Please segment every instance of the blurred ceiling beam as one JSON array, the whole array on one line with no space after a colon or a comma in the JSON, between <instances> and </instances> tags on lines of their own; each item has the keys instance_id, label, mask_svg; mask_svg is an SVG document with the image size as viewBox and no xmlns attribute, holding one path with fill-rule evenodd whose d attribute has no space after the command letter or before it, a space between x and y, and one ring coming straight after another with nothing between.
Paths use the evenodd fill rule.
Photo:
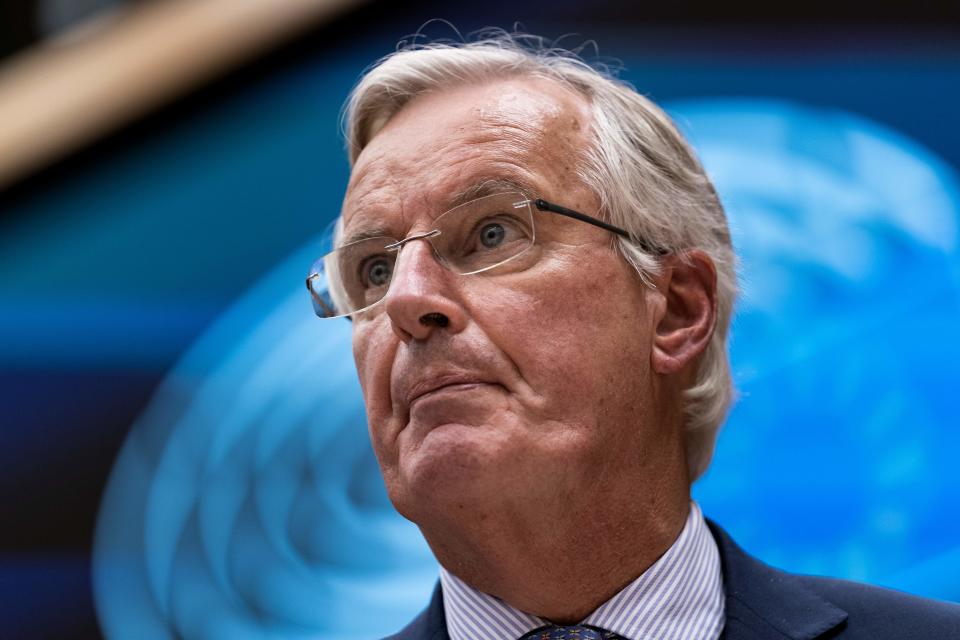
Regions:
<instances>
[{"instance_id":1,"label":"blurred ceiling beam","mask_svg":"<svg viewBox=\"0 0 960 640\"><path fill-rule=\"evenodd\" d=\"M358 0L155 0L113 12L73 29L65 35L14 57L0 71L0 190L106 134L239 65L274 46L362 2Z\"/></svg>"}]
</instances>

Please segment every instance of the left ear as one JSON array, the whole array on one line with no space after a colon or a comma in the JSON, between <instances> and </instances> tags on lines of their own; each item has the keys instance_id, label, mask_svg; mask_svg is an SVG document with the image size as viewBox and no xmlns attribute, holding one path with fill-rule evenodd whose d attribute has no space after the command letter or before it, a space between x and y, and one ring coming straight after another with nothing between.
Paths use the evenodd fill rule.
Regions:
<instances>
[{"instance_id":1,"label":"left ear","mask_svg":"<svg viewBox=\"0 0 960 640\"><path fill-rule=\"evenodd\" d=\"M656 279L657 287L663 297L663 313L655 329L651 358L654 371L661 374L672 374L682 370L705 350L712 336L716 320L716 299L717 279L715 266L711 258L702 250L689 250L680 255L668 255L662 259L662 274Z\"/></svg>"}]
</instances>

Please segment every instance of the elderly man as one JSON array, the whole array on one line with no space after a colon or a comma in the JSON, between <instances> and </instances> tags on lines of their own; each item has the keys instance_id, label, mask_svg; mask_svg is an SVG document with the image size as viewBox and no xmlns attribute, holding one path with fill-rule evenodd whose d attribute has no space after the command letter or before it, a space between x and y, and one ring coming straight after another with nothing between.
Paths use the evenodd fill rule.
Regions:
<instances>
[{"instance_id":1,"label":"elderly man","mask_svg":"<svg viewBox=\"0 0 960 640\"><path fill-rule=\"evenodd\" d=\"M335 238L336 250L320 260L307 282L322 317L350 316L353 323L353 347L374 447L390 497L399 512L418 525L441 565L440 582L426 611L395 639L647 638L960 638L960 607L841 581L786 575L747 556L690 501L690 486L709 464L717 431L733 398L726 343L736 288L734 257L724 211L700 163L665 114L637 92L563 52L527 46L522 39L507 36L467 44L422 46L392 54L367 73L348 100L346 123L352 172Z\"/></svg>"}]
</instances>

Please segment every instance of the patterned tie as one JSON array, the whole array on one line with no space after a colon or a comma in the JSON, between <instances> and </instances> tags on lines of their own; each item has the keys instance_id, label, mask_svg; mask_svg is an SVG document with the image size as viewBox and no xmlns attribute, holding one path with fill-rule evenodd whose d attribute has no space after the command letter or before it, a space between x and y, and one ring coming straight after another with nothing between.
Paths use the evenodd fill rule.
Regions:
<instances>
[{"instance_id":1,"label":"patterned tie","mask_svg":"<svg viewBox=\"0 0 960 640\"><path fill-rule=\"evenodd\" d=\"M550 625L536 629L523 636L520 640L625 640L614 632L584 625L566 626Z\"/></svg>"}]
</instances>

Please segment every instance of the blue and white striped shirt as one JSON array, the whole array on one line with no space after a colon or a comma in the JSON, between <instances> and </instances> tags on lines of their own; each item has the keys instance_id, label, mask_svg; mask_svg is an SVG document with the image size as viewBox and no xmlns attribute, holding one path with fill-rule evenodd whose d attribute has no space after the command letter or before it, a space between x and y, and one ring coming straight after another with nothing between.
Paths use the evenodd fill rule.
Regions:
<instances>
[{"instance_id":1,"label":"blue and white striped shirt","mask_svg":"<svg viewBox=\"0 0 960 640\"><path fill-rule=\"evenodd\" d=\"M716 544L696 503L692 502L683 530L670 548L639 577L580 622L611 631L629 640L717 640L725 624L724 597L720 559ZM550 622L519 610L497 598L474 589L441 567L441 579L447 628L451 640L514 640Z\"/></svg>"}]
</instances>

